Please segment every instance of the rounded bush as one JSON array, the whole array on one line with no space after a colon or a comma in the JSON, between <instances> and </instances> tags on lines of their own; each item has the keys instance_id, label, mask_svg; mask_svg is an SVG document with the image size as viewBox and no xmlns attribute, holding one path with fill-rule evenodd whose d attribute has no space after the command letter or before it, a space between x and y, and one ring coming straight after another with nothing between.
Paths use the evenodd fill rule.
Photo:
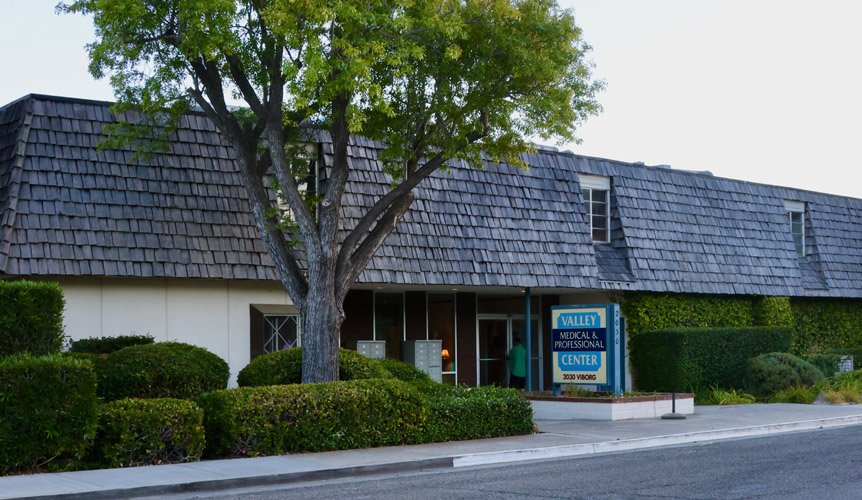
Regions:
<instances>
[{"instance_id":1,"label":"rounded bush","mask_svg":"<svg viewBox=\"0 0 862 500\"><path fill-rule=\"evenodd\" d=\"M202 348L182 343L165 342L154 344L131 346L112 353L98 366L98 387L99 395L108 401L126 398L169 398L190 399L207 392L226 388L229 375L229 368L226 362L216 355Z\"/></svg>"},{"instance_id":2,"label":"rounded bush","mask_svg":"<svg viewBox=\"0 0 862 500\"><path fill-rule=\"evenodd\" d=\"M154 344L154 338L149 335L126 335L123 336L94 337L72 341L70 347L69 352L83 353L106 354L112 353L124 348L136 345Z\"/></svg>"},{"instance_id":3,"label":"rounded bush","mask_svg":"<svg viewBox=\"0 0 862 500\"><path fill-rule=\"evenodd\" d=\"M99 413L99 429L94 447L97 463L109 468L190 462L199 460L203 452L205 441L203 423L203 411L192 401L165 398L161 399L123 399L101 405Z\"/></svg>"},{"instance_id":4,"label":"rounded bush","mask_svg":"<svg viewBox=\"0 0 862 500\"><path fill-rule=\"evenodd\" d=\"M237 384L242 387L293 384L301 383L302 357L302 351L300 347L296 347L273 352L256 357L238 373ZM390 374L378 361L367 358L354 351L343 349L339 349L339 373L341 381L375 378L391 378Z\"/></svg>"},{"instance_id":5,"label":"rounded bush","mask_svg":"<svg viewBox=\"0 0 862 500\"><path fill-rule=\"evenodd\" d=\"M749 360L748 369L748 379L751 392L761 396L768 396L784 390L794 386L812 386L824 378L823 373L810 363L792 354L780 352L763 354Z\"/></svg>"},{"instance_id":6,"label":"rounded bush","mask_svg":"<svg viewBox=\"0 0 862 500\"><path fill-rule=\"evenodd\" d=\"M418 382L422 383L429 382L433 382L428 375L415 367L414 365L393 359L378 359L377 362L394 378L408 382Z\"/></svg>"},{"instance_id":7,"label":"rounded bush","mask_svg":"<svg viewBox=\"0 0 862 500\"><path fill-rule=\"evenodd\" d=\"M88 447L97 429L97 413L96 380L91 362L57 355L38 357L15 355L0 360L0 473L12 471L35 471L43 464L61 455L81 458Z\"/></svg>"}]
</instances>

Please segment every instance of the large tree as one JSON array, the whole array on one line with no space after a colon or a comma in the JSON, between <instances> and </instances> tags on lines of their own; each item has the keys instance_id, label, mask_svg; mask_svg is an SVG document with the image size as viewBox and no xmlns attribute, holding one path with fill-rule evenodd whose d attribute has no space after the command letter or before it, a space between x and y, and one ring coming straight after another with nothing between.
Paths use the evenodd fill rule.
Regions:
<instances>
[{"instance_id":1,"label":"large tree","mask_svg":"<svg viewBox=\"0 0 862 500\"><path fill-rule=\"evenodd\" d=\"M88 46L93 76L109 76L120 105L135 107L165 126L194 104L204 111L234 148L256 223L283 285L301 313L304 383L338 379L338 348L344 298L362 270L411 205L413 187L456 157L479 167L483 156L521 166L520 154L530 149L530 138L573 140L576 126L599 108L594 96L602 84L592 79L584 42L571 12L559 8L554 0L76 0L59 6L58 10L93 15L97 39ZM353 133L382 142L380 160L393 183L353 228L342 228L343 197L351 166L347 149ZM313 126L330 134L333 160L326 168L324 190L311 194L303 189L305 145L311 139L303 132ZM273 202L273 188L283 203Z\"/></svg>"}]
</instances>

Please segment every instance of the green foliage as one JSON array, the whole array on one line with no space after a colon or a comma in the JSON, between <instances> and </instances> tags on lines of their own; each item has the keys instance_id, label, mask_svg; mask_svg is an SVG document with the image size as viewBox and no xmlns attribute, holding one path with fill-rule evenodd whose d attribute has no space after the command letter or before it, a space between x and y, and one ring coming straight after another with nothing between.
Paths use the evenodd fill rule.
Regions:
<instances>
[{"instance_id":1,"label":"green foliage","mask_svg":"<svg viewBox=\"0 0 862 500\"><path fill-rule=\"evenodd\" d=\"M57 283L24 281L8 281L0 280L0 357L18 353L28 352L33 355L41 355L59 352L63 341L62 317L64 306L63 292Z\"/></svg>"},{"instance_id":2,"label":"green foliage","mask_svg":"<svg viewBox=\"0 0 862 500\"><path fill-rule=\"evenodd\" d=\"M766 397L793 386L803 385L808 386L813 386L824 378L823 373L810 363L794 355L784 352L773 352L759 355L748 361L748 385L753 393Z\"/></svg>"},{"instance_id":3,"label":"green foliage","mask_svg":"<svg viewBox=\"0 0 862 500\"><path fill-rule=\"evenodd\" d=\"M746 386L745 374L748 358L764 353L789 350L792 332L787 328L769 327L746 327L738 328L672 329L643 332L632 337L629 344L631 364L637 381L638 389L645 391L691 391L696 393L700 389L713 386L725 388L742 388Z\"/></svg>"},{"instance_id":4,"label":"green foliage","mask_svg":"<svg viewBox=\"0 0 862 500\"><path fill-rule=\"evenodd\" d=\"M427 374L414 366L408 363L393 359L387 358L375 360L375 362L388 372L393 378L407 382L416 383L422 383L433 382Z\"/></svg>"},{"instance_id":5,"label":"green foliage","mask_svg":"<svg viewBox=\"0 0 862 500\"><path fill-rule=\"evenodd\" d=\"M754 396L743 391L735 389L726 390L717 387L713 387L704 391L699 391L696 395L696 403L699 405L731 405L754 404L756 400Z\"/></svg>"},{"instance_id":6,"label":"green foliage","mask_svg":"<svg viewBox=\"0 0 862 500\"><path fill-rule=\"evenodd\" d=\"M450 386L440 384L436 390L429 394L430 412L425 433L425 440L432 442L490 438L504 436L529 434L534 431L531 405L517 390L492 387L480 387Z\"/></svg>"},{"instance_id":7,"label":"green foliage","mask_svg":"<svg viewBox=\"0 0 862 500\"><path fill-rule=\"evenodd\" d=\"M304 303L309 289L332 291L352 284L379 245L409 207L413 187L454 158L479 167L485 159L526 167L521 155L533 151L533 137L573 141L577 126L601 109L595 97L604 85L592 78L587 46L570 10L561 9L554 0L516 0L485 2L370 0L301 0L286 2L239 0L184 1L72 0L57 9L92 16L97 39L89 45L90 71L97 79L109 75L123 120L110 130L106 146L146 149L146 142L162 143L191 101L203 110L234 149L246 170L250 199L274 256L282 280L295 303ZM342 198L351 166L347 160L351 134L361 134L383 145L378 157L395 187L348 234L339 236ZM323 204L335 210L310 211L300 188L307 180L296 166L301 144L313 141L302 127L316 123L332 137L332 173ZM289 249L302 239L308 261L323 254L338 255L341 243L348 248L332 275L301 272L307 266ZM326 337L318 345L333 345L339 332L313 325L304 334ZM326 366L313 366L322 373L306 374L304 380L333 378L337 369L327 357ZM278 189L268 193L263 175L274 171ZM226 103L244 99L246 110L235 112ZM272 202L283 195L290 214Z\"/></svg>"},{"instance_id":8,"label":"green foliage","mask_svg":"<svg viewBox=\"0 0 862 500\"><path fill-rule=\"evenodd\" d=\"M81 339L71 342L70 352L103 354L109 354L129 346L150 344L154 343L154 338L149 335L123 335L120 336L90 337L92 338Z\"/></svg>"},{"instance_id":9,"label":"green foliage","mask_svg":"<svg viewBox=\"0 0 862 500\"><path fill-rule=\"evenodd\" d=\"M821 352L833 349L845 350L845 354L862 353L862 300L856 299L840 299L794 298L791 303L794 315L796 333L792 352L801 354Z\"/></svg>"},{"instance_id":10,"label":"green foliage","mask_svg":"<svg viewBox=\"0 0 862 500\"><path fill-rule=\"evenodd\" d=\"M32 357L28 355L13 355L0 360L0 458L0 473L21 470L37 470L60 455L79 457L83 455L97 431L96 379L90 362L57 355L40 357Z\"/></svg>"},{"instance_id":11,"label":"green foliage","mask_svg":"<svg viewBox=\"0 0 862 500\"><path fill-rule=\"evenodd\" d=\"M99 428L94 447L96 459L102 466L111 468L188 462L200 460L204 447L203 411L192 401L173 399L124 399L101 405L99 412Z\"/></svg>"},{"instance_id":12,"label":"green foliage","mask_svg":"<svg viewBox=\"0 0 862 500\"><path fill-rule=\"evenodd\" d=\"M372 379L312 384L299 384L241 388L211 392L201 396L196 400L204 410L204 423L207 439L205 455L209 457L237 457L395 445L419 442L429 414L428 404L423 396L407 383L391 379Z\"/></svg>"},{"instance_id":13,"label":"green foliage","mask_svg":"<svg viewBox=\"0 0 862 500\"><path fill-rule=\"evenodd\" d=\"M339 367L340 381L379 378L390 378L392 377L386 368L377 360L371 359L364 356L353 350L339 349Z\"/></svg>"},{"instance_id":14,"label":"green foliage","mask_svg":"<svg viewBox=\"0 0 862 500\"><path fill-rule=\"evenodd\" d=\"M777 296L762 296L754 299L752 307L753 325L760 326L792 327L794 322L794 317L789 297Z\"/></svg>"},{"instance_id":15,"label":"green foliage","mask_svg":"<svg viewBox=\"0 0 862 500\"><path fill-rule=\"evenodd\" d=\"M838 371L840 359L842 355L835 351L828 351L823 353L811 354L802 357L807 361L819 369L825 376L830 377L836 374Z\"/></svg>"},{"instance_id":16,"label":"green foliage","mask_svg":"<svg viewBox=\"0 0 862 500\"><path fill-rule=\"evenodd\" d=\"M239 372L237 379L238 385L242 387L289 384L297 384L301 382L302 359L302 347L296 347L273 352L256 357ZM339 372L341 381L377 378L391 378L390 374L378 360L373 360L359 354L353 350L339 349Z\"/></svg>"},{"instance_id":17,"label":"green foliage","mask_svg":"<svg viewBox=\"0 0 862 500\"><path fill-rule=\"evenodd\" d=\"M733 327L740 328L749 327L754 324L751 298L746 296L700 295L674 294L634 293L627 295L621 306L622 312L626 319L626 326L629 334L632 338L644 332L682 328L704 328Z\"/></svg>"},{"instance_id":18,"label":"green foliage","mask_svg":"<svg viewBox=\"0 0 862 500\"><path fill-rule=\"evenodd\" d=\"M141 3L131 0L73 0L59 10L93 15L98 38L90 47L90 71L97 79L109 74L117 97L144 110L144 116L172 116L176 104L187 98L187 82L201 59L211 62L210 70L220 72L219 88L203 73L195 75L209 98L234 87L256 113L257 104L246 89L267 95L272 70L285 78L284 123L308 116L326 123L333 120L331 102L346 99L345 121L351 132L383 140L387 146L385 157L402 165L416 154L417 141L446 157L465 156L478 161L480 149L493 157L517 160L517 153L526 151L529 136L571 140L576 126L600 109L594 97L604 84L592 81L590 64L584 56L591 49L582 39L571 12L559 8L554 1L526 0L515 2L375 1L370 3L351 0L335 3L322 0L259 3L240 0L234 1ZM271 56L276 44L285 47L284 59Z\"/></svg>"},{"instance_id":19,"label":"green foliage","mask_svg":"<svg viewBox=\"0 0 862 500\"><path fill-rule=\"evenodd\" d=\"M776 392L767 400L771 403L783 403L806 404L810 404L815 401L820 392L819 388L805 385L794 385Z\"/></svg>"},{"instance_id":20,"label":"green foliage","mask_svg":"<svg viewBox=\"0 0 862 500\"><path fill-rule=\"evenodd\" d=\"M161 343L138 345L125 348L110 354L102 363L98 365L98 384L99 395L108 401L126 398L170 398L189 399L206 392L226 388L229 375L229 368L226 362L217 356L202 348L182 343L165 342Z\"/></svg>"}]
</instances>

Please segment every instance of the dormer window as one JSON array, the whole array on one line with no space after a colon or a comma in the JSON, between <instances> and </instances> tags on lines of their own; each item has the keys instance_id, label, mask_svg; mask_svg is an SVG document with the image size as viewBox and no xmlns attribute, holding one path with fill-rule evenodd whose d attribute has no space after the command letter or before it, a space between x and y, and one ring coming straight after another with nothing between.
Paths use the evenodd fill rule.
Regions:
<instances>
[{"instance_id":1,"label":"dormer window","mask_svg":"<svg viewBox=\"0 0 862 500\"><path fill-rule=\"evenodd\" d=\"M582 194L586 208L588 221L590 226L592 241L600 243L606 243L610 241L610 178L605 176L600 176L584 174L579 174L579 180L582 190Z\"/></svg>"},{"instance_id":2,"label":"dormer window","mask_svg":"<svg viewBox=\"0 0 862 500\"><path fill-rule=\"evenodd\" d=\"M784 204L789 218L790 228L797 254L800 256L805 256L805 225L804 221L805 209L805 202L784 200Z\"/></svg>"}]
</instances>

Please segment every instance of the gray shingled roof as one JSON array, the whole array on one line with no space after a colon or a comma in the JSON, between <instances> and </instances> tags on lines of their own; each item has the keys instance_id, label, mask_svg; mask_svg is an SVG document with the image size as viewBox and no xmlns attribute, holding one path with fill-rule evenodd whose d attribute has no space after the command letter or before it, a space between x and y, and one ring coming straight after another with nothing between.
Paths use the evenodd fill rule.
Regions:
<instances>
[{"instance_id":1,"label":"gray shingled roof","mask_svg":"<svg viewBox=\"0 0 862 500\"><path fill-rule=\"evenodd\" d=\"M632 289L681 292L862 297L862 200L718 178L711 176L546 151L525 157L530 166L528 173L491 163L479 171L454 163L449 173L439 172L416 189L415 204L360 277L360 282L425 285ZM147 162L135 159L129 151L97 151L102 125L113 120L107 103L30 95L0 110L0 274L15 275L276 279L271 262L255 231L235 162L212 124L202 115L188 114L170 143L170 151ZM345 201L348 228L389 184L376 160L378 145L358 137L351 146L352 173ZM577 172L611 176L613 200L611 244L592 245L577 180ZM807 257L796 256L783 203L784 199L807 202Z\"/></svg>"}]
</instances>

